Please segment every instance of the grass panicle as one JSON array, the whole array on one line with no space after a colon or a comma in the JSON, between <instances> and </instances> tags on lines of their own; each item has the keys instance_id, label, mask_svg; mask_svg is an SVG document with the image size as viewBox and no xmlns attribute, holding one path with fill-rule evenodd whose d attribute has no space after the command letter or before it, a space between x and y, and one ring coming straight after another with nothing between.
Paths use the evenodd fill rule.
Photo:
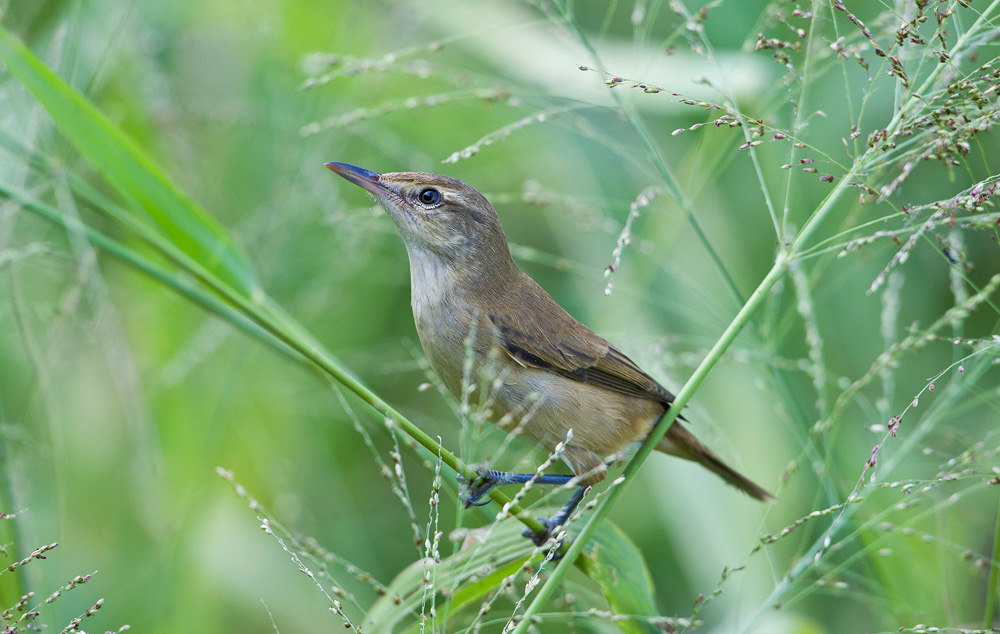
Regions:
<instances>
[{"instance_id":1,"label":"grass panicle","mask_svg":"<svg viewBox=\"0 0 1000 634\"><path fill-rule=\"evenodd\" d=\"M6 17L0 35L6 115L0 115L0 275L4 282L0 422L4 507L17 508L23 474L55 489L47 516L74 518L99 485L75 461L77 452L129 457L131 472L103 478L136 485L131 559L203 530L192 520L218 505L191 483L212 459L279 488L271 513L224 469L217 470L328 605L335 627L357 632L691 631L708 627L750 633L803 627L819 615L844 614L829 631L986 632L996 627L1000 582L998 379L1000 356L996 129L1000 113L1000 1L930 0L873 5L845 0L680 3L510 2L474 10L439 0L433 23L363 6L336 6L337 20L304 19L289 0L282 25L347 24L334 52L299 52L304 71L274 73L265 19L233 26L253 47L179 30L144 12L116 35L146 42L124 61L116 38L98 37L83 8L52 11L62 29L55 41ZM380 217L357 218L323 176L314 152L384 170L446 171L485 189L508 228L514 256L562 302L677 392L677 401L639 449L610 461L609 474L554 537L540 547L521 538L574 485L489 493L496 506L463 510L455 477L474 478L474 463L550 474L575 438L530 453L518 439L540 404L536 394L511 412L493 412L504 376L475 375L471 332L460 396L449 395L406 330L402 251ZM777 483L778 504L748 510L680 470L663 472L646 460L682 408L696 430L742 471ZM39 604L23 573L57 544L22 553L25 537L4 532L0 591L10 632L36 628L44 608L92 578L78 576ZM329 505L360 534L300 537L288 526L323 525ZM65 633L96 623L103 599L67 611ZM222 604L231 598L203 599L175 578L164 604ZM265 607L276 631L301 614L269 600ZM312 388L283 370L288 360L321 379ZM183 505L157 489L167 481L192 496ZM294 210L321 208L332 214L321 225ZM231 330L278 355L257 356ZM125 411L127 435L105 423ZM178 297L209 314L193 317L175 302ZM393 39L361 37L370 23ZM268 87L239 92L261 76ZM500 414L508 434L488 424Z\"/></svg>"}]
</instances>

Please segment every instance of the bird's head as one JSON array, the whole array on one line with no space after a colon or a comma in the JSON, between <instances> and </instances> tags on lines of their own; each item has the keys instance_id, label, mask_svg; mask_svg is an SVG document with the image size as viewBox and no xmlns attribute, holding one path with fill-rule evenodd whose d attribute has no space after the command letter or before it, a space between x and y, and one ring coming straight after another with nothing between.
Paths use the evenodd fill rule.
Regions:
<instances>
[{"instance_id":1,"label":"bird's head","mask_svg":"<svg viewBox=\"0 0 1000 634\"><path fill-rule=\"evenodd\" d=\"M512 263L504 232L495 211L483 195L471 186L448 176L415 172L378 173L344 163L328 162L325 166L347 180L371 193L392 218L406 244L412 263L415 258L437 260L443 265L481 272L505 268Z\"/></svg>"}]
</instances>

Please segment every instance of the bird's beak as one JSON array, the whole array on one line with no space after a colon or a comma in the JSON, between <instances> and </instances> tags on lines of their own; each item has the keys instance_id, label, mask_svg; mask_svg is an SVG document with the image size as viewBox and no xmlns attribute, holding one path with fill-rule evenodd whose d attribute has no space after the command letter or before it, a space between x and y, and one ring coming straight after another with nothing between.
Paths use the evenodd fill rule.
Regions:
<instances>
[{"instance_id":1,"label":"bird's beak","mask_svg":"<svg viewBox=\"0 0 1000 634\"><path fill-rule=\"evenodd\" d=\"M380 183L380 174L373 171L358 167L349 164L336 162L328 162L324 164L330 170L356 185L360 186L375 195L376 197L381 198L386 194L391 193L390 190Z\"/></svg>"}]
</instances>

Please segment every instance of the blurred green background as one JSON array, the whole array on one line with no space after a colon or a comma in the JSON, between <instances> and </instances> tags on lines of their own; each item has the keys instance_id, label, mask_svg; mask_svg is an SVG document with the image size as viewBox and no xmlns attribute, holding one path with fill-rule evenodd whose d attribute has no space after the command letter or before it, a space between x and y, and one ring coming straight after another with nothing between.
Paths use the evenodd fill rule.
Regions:
<instances>
[{"instance_id":1,"label":"blurred green background","mask_svg":"<svg viewBox=\"0 0 1000 634\"><path fill-rule=\"evenodd\" d=\"M571 312L676 392L741 306L679 205L663 191L638 212L609 296L605 274L634 200L663 179L644 140L656 146L740 296L747 297L772 265L779 245L741 129L715 125L671 135L724 113L679 103L676 96L607 85L579 36L536 3L235 1L93 2L2 2L2 23L117 124L188 194L230 230L256 267L264 289L374 391L470 463L489 459L499 439L463 443L452 404L432 388L411 321L407 256L389 220L360 191L321 167L332 159L380 171L442 172L470 183L494 201L519 264ZM50 627L62 627L101 597L107 600L90 629L271 632L341 628L322 597L214 468L223 466L293 532L307 535L385 583L418 557L406 516L331 386L145 277L4 200L0 204L0 417L6 512L23 511L5 525L10 561L57 540L48 558L0 578L6 609L20 586L44 595L78 574L100 573L44 610ZM712 631L813 632L891 631L921 622L955 626L981 623L996 514L998 388L993 351L968 362L968 382L935 410L959 376L954 368L905 420L901 436L887 444L862 506L835 528L834 550L813 566L809 552L834 517L825 514L750 557L761 537L847 499L887 424L940 372L973 348L951 344L954 336L987 341L998 329L995 303L951 322L937 334L950 339L890 353L886 369L856 394L847 391L895 341L923 331L998 271L996 233L959 228L920 243L885 290L865 293L900 245L882 239L854 254L818 253L795 270L811 297L804 309L788 277L698 393L686 414L699 436L781 499L773 508L758 505L692 465L655 455L611 515L647 558L663 615L688 617L699 594L711 595L725 568L747 565L699 615ZM865 94L865 137L891 117L894 84L867 91L866 72L852 62L815 64L815 76L790 80L769 51L753 51L757 31L789 38L792 4L742 1L714 6L702 26L713 47L711 62L693 35L702 24L659 3L577 3L571 15L610 71L715 104L722 86L746 114L781 129L792 124L800 82L810 81L803 134L826 174L850 163L844 148ZM15 79L0 74L0 178L142 250L119 226L76 206L64 174L73 173L112 193ZM892 204L860 206L854 189L820 238L880 219L832 243L908 227L893 210L952 196L994 173L998 145L982 141L961 168L921 165ZM791 230L802 225L832 186L796 171L787 205ZM784 205L788 143L770 143L757 148L763 182ZM403 462L417 518L425 522L432 475L403 449ZM354 397L347 399L386 460L393 445L377 417ZM532 466L542 455L518 441L495 467ZM363 606L376 600L369 587L333 568ZM910 499L880 483L941 484ZM446 532L457 524L455 496L446 494L441 521ZM961 254L959 266L942 255L941 245ZM622 113L632 113L645 127L640 135ZM803 561L790 589L780 581ZM828 417L830 428L810 435L813 424ZM575 627L614 632L605 622ZM26 150L45 160L29 168ZM821 47L836 39L828 23Z\"/></svg>"}]
</instances>

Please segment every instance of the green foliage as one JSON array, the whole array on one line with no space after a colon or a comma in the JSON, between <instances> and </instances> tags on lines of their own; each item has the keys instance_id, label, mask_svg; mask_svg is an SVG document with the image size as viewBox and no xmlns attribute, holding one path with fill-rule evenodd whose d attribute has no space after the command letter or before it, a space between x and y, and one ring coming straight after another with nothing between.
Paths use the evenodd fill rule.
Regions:
<instances>
[{"instance_id":1,"label":"green foliage","mask_svg":"<svg viewBox=\"0 0 1000 634\"><path fill-rule=\"evenodd\" d=\"M111 185L128 200L147 213L156 228L162 232L171 245L197 261L248 297L260 290L248 260L216 220L181 193L177 188L118 127L104 117L93 105L54 75L12 35L0 28L0 54L8 70L32 92L60 129Z\"/></svg>"},{"instance_id":2,"label":"green foliage","mask_svg":"<svg viewBox=\"0 0 1000 634\"><path fill-rule=\"evenodd\" d=\"M644 559L624 533L616 527L605 523L598 530L588 544L587 553L593 559L596 570L592 576L607 599L614 614L630 616L653 617L658 615L658 609L655 603L653 581ZM619 620L619 628L630 634L635 634L659 630L653 623L642 618Z\"/></svg>"},{"instance_id":3,"label":"green foliage","mask_svg":"<svg viewBox=\"0 0 1000 634\"><path fill-rule=\"evenodd\" d=\"M31 559L33 544L61 542L44 566L14 566L0 576L0 594L19 628L31 588L63 587L81 569L98 569L103 604L75 591L41 610L45 624L112 628L123 622L159 631L310 631L323 627L381 632L618 631L928 631L995 626L1000 535L996 490L1000 470L997 189L998 1L871 4L844 2L539 2L367 4L284 1L269 5L217 2L123 8L116 3L6 3L0 47L0 459L2 463L3 547L10 564ZM330 159L375 169L447 172L483 190L498 208L518 261L564 305L672 388L700 436L779 496L777 505L760 507L686 465L647 457L653 438L566 528L576 540L562 561L519 537L562 491L517 491L509 519L496 503L470 514L456 502L455 470L471 475L461 459L534 471L540 454L486 426L467 399L438 398L412 334L404 253L385 218L361 210L362 197L321 168ZM212 473L219 463L241 474L236 497ZM257 535L240 497L261 521Z\"/></svg>"}]
</instances>

